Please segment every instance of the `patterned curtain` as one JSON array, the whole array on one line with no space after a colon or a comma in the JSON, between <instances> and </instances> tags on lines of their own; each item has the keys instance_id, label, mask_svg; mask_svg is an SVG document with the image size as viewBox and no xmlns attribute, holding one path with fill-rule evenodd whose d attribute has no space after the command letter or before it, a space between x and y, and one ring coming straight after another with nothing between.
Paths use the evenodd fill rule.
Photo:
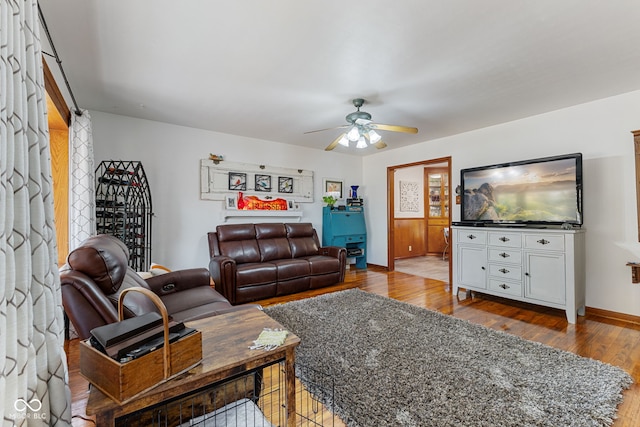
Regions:
<instances>
[{"instance_id":1,"label":"patterned curtain","mask_svg":"<svg viewBox=\"0 0 640 427\"><path fill-rule=\"evenodd\" d=\"M95 195L94 162L91 117L85 109L81 115L73 114L71 118L70 147L70 158L69 219L70 223L69 232L69 250L75 249L87 238L96 234L95 205Z\"/></svg>"},{"instance_id":2,"label":"patterned curtain","mask_svg":"<svg viewBox=\"0 0 640 427\"><path fill-rule=\"evenodd\" d=\"M37 4L36 0L0 0L0 370L0 417L5 425L31 426L46 425L67 426L71 424L70 395L64 347L63 316L55 239L51 164Z\"/></svg>"}]
</instances>

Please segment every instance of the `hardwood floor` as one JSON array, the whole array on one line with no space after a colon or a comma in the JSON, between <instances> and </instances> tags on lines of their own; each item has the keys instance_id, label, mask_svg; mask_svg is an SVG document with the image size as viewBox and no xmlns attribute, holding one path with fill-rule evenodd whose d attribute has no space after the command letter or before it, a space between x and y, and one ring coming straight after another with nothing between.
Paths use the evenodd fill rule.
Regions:
<instances>
[{"instance_id":1,"label":"hardwood floor","mask_svg":"<svg viewBox=\"0 0 640 427\"><path fill-rule=\"evenodd\" d=\"M449 259L444 259L440 256L428 255L430 256L423 256L400 259L395 259L395 271L411 274L418 276L442 281L449 284Z\"/></svg>"},{"instance_id":2,"label":"hardwood floor","mask_svg":"<svg viewBox=\"0 0 640 427\"><path fill-rule=\"evenodd\" d=\"M618 419L612 424L616 427L632 427L640 424L640 338L640 324L630 321L619 320L603 317L601 311L587 309L587 316L579 316L576 325L568 324L564 311L477 294L467 299L462 291L458 297L452 296L449 285L443 282L395 271L389 272L375 266L365 270L348 270L344 283L331 287L258 302L266 306L356 287L363 290L434 310L476 323L584 356L596 359L620 367L633 376L635 382L632 387L624 392L624 401L618 408ZM89 385L78 373L78 340L67 342L72 398L73 426L89 426L94 424L83 419Z\"/></svg>"}]
</instances>

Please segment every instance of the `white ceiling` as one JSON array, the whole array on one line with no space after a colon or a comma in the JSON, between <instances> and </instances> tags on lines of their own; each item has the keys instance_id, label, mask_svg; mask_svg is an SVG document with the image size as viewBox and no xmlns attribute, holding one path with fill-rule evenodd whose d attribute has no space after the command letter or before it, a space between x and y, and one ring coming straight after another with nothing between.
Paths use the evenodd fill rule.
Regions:
<instances>
[{"instance_id":1,"label":"white ceiling","mask_svg":"<svg viewBox=\"0 0 640 427\"><path fill-rule=\"evenodd\" d=\"M361 109L372 114L374 122L419 127L419 134L381 132L390 149L455 134L622 93L640 89L640 0L401 0L330 0L316 1L290 0L187 0L40 0L45 19L75 96L81 108L315 148L321 150L340 134L340 129L304 135L308 131L346 124L344 116L355 110L350 99L361 96L369 102ZM373 154L375 149L358 150L339 146L335 152ZM45 51L50 52L45 34L41 34ZM55 62L47 60L54 71Z\"/></svg>"}]
</instances>

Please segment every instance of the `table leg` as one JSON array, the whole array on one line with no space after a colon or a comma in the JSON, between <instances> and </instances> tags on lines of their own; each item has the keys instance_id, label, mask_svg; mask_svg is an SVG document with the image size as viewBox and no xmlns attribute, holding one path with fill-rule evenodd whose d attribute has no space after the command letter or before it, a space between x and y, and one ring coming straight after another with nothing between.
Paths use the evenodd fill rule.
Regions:
<instances>
[{"instance_id":1,"label":"table leg","mask_svg":"<svg viewBox=\"0 0 640 427\"><path fill-rule=\"evenodd\" d=\"M114 427L115 425L115 419L112 411L105 411L97 414L96 415L96 427Z\"/></svg>"},{"instance_id":2,"label":"table leg","mask_svg":"<svg viewBox=\"0 0 640 427\"><path fill-rule=\"evenodd\" d=\"M286 396L287 420L287 426L292 427L296 427L296 403L295 396L296 398L295 387L295 352L293 347L286 350L285 363Z\"/></svg>"}]
</instances>

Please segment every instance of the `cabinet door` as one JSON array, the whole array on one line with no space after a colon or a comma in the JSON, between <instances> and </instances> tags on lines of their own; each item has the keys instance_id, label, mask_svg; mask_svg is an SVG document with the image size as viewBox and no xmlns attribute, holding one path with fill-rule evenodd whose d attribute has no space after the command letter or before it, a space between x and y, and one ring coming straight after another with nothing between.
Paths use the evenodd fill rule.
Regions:
<instances>
[{"instance_id":1,"label":"cabinet door","mask_svg":"<svg viewBox=\"0 0 640 427\"><path fill-rule=\"evenodd\" d=\"M525 252L525 297L530 299L564 305L566 301L565 282L565 258L564 254L552 253L530 252Z\"/></svg>"},{"instance_id":2,"label":"cabinet door","mask_svg":"<svg viewBox=\"0 0 640 427\"><path fill-rule=\"evenodd\" d=\"M449 242L445 242L444 229L449 226L437 223L433 224L429 223L427 230L427 254L433 254L442 255L445 249Z\"/></svg>"},{"instance_id":3,"label":"cabinet door","mask_svg":"<svg viewBox=\"0 0 640 427\"><path fill-rule=\"evenodd\" d=\"M438 168L426 168L427 182L427 210L428 219L436 219L434 218L447 219L449 216L449 211L448 200L449 196L448 179L448 174L446 169Z\"/></svg>"},{"instance_id":4,"label":"cabinet door","mask_svg":"<svg viewBox=\"0 0 640 427\"><path fill-rule=\"evenodd\" d=\"M487 258L485 246L469 246L461 245L457 247L457 257L458 287L464 287L469 286L474 288L481 289L486 288L486 260Z\"/></svg>"}]
</instances>

